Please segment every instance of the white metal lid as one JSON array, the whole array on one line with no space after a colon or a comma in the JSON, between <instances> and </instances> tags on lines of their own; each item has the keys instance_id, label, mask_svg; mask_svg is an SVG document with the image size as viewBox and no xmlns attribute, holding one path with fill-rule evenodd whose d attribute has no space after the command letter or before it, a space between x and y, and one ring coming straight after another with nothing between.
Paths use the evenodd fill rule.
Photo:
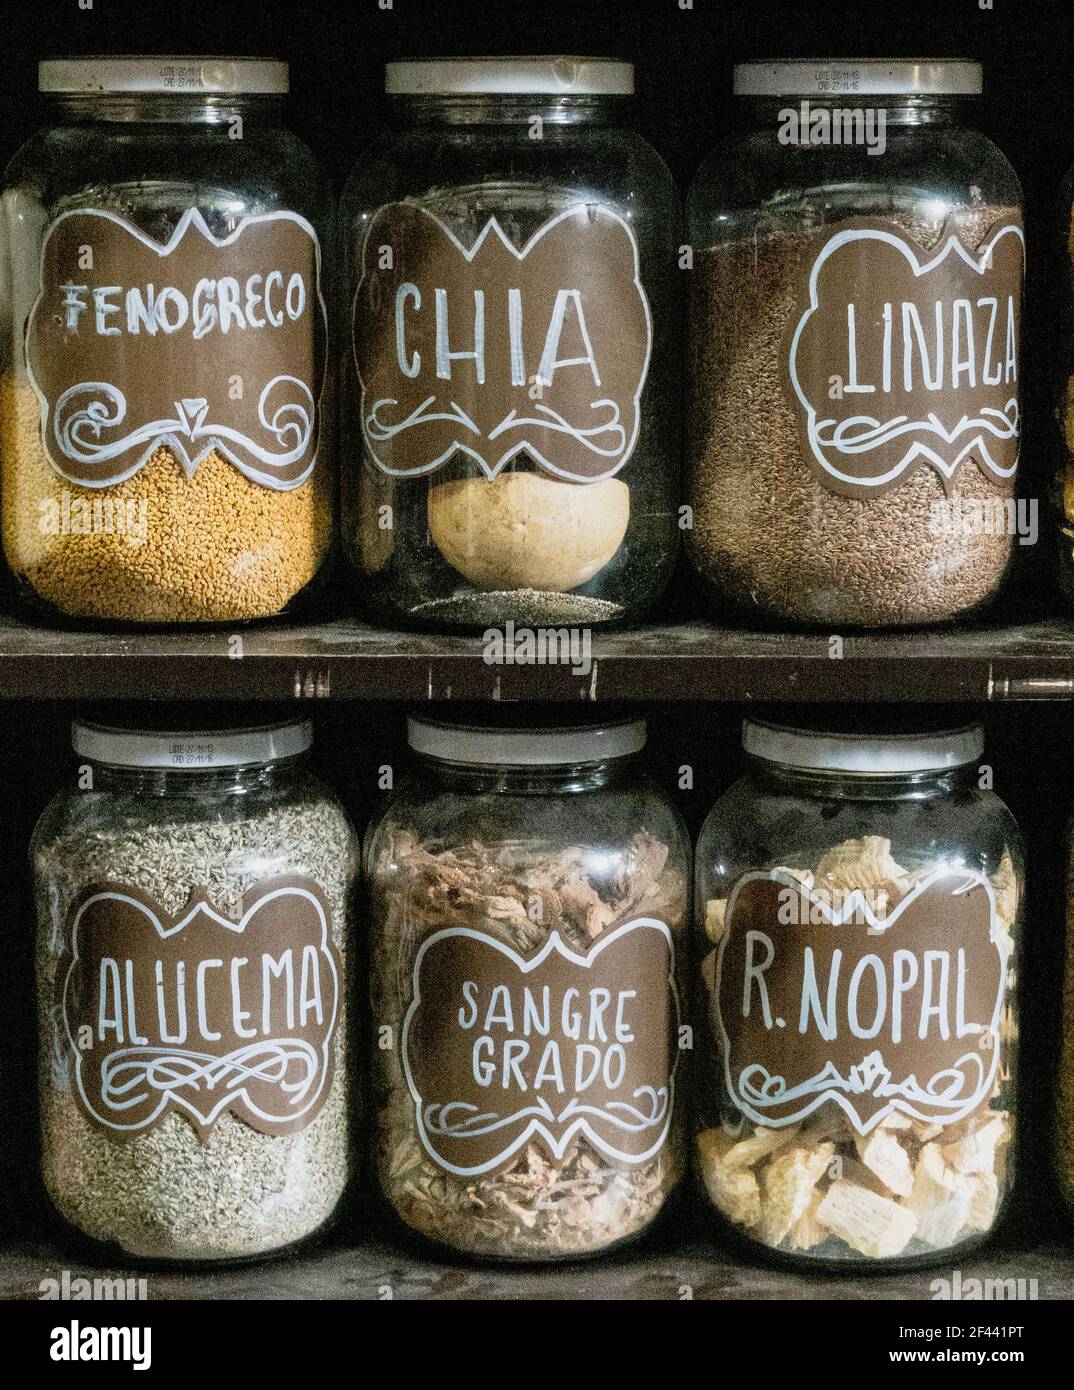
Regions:
<instances>
[{"instance_id":1,"label":"white metal lid","mask_svg":"<svg viewBox=\"0 0 1074 1390\"><path fill-rule=\"evenodd\" d=\"M289 71L287 62L260 58L196 55L149 55L145 56L102 56L50 59L39 62L39 92L60 94L131 93L177 95L233 94L238 95L285 95L289 89Z\"/></svg>"},{"instance_id":2,"label":"white metal lid","mask_svg":"<svg viewBox=\"0 0 1074 1390\"><path fill-rule=\"evenodd\" d=\"M305 721L221 730L143 730L112 727L76 720L72 724L72 745L76 754L95 762L124 767L196 771L271 762L296 756L306 751L312 744L312 724Z\"/></svg>"},{"instance_id":3,"label":"white metal lid","mask_svg":"<svg viewBox=\"0 0 1074 1390\"><path fill-rule=\"evenodd\" d=\"M632 755L644 748L646 740L646 722L641 720L601 725L554 728L502 728L456 725L412 716L408 721L408 743L416 752L441 761L472 765L519 766L570 766L586 763L596 763Z\"/></svg>"},{"instance_id":4,"label":"white metal lid","mask_svg":"<svg viewBox=\"0 0 1074 1390\"><path fill-rule=\"evenodd\" d=\"M385 71L385 92L390 95L536 94L613 96L634 94L634 68L632 63L606 58L552 55L527 57L487 57L419 59L387 63Z\"/></svg>"},{"instance_id":5,"label":"white metal lid","mask_svg":"<svg viewBox=\"0 0 1074 1390\"><path fill-rule=\"evenodd\" d=\"M733 93L742 96L810 96L827 97L843 95L979 95L982 90L982 69L978 62L962 59L864 59L842 58L821 60L784 60L742 63L734 66Z\"/></svg>"},{"instance_id":6,"label":"white metal lid","mask_svg":"<svg viewBox=\"0 0 1074 1390\"><path fill-rule=\"evenodd\" d=\"M743 722L743 748L753 757L792 768L879 774L893 774L944 770L975 763L984 751L983 725L978 724L933 732L906 734L851 734L786 727L748 719Z\"/></svg>"}]
</instances>

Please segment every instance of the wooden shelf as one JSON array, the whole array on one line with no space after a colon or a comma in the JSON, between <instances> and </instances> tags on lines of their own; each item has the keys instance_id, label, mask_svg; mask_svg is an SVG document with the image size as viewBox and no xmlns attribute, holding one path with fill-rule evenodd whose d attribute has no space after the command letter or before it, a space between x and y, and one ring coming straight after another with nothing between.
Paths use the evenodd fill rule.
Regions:
<instances>
[{"instance_id":1,"label":"wooden shelf","mask_svg":"<svg viewBox=\"0 0 1074 1390\"><path fill-rule=\"evenodd\" d=\"M931 1299L934 1279L953 1276L948 1266L879 1276L855 1274L807 1275L741 1263L717 1249L700 1245L681 1251L629 1255L578 1264L520 1268L466 1265L415 1256L378 1240L361 1246L343 1245L306 1258L191 1273L97 1267L73 1261L69 1253L44 1243L22 1243L0 1250L0 1299L38 1299L41 1281L69 1271L71 1278L146 1277L149 1298L174 1300L297 1299L374 1300L390 1296L397 1300L680 1300L688 1293L696 1300L795 1300ZM1029 1249L993 1249L956 1261L964 1285L970 1279L1036 1279L1039 1300L1062 1300L1074 1297L1074 1254L1048 1243Z\"/></svg>"},{"instance_id":2,"label":"wooden shelf","mask_svg":"<svg viewBox=\"0 0 1074 1390\"><path fill-rule=\"evenodd\" d=\"M303 627L256 627L232 634L223 631L115 634L45 630L0 617L0 698L210 699L281 700L298 698L436 700L819 702L846 701L989 701L1074 698L1074 620L1053 618L1016 626L993 626L899 634L842 635L842 656L834 657L830 635L771 633L722 628L694 621L593 636L592 669L580 674L568 665L509 665L485 663L481 638L385 632L350 620Z\"/></svg>"}]
</instances>

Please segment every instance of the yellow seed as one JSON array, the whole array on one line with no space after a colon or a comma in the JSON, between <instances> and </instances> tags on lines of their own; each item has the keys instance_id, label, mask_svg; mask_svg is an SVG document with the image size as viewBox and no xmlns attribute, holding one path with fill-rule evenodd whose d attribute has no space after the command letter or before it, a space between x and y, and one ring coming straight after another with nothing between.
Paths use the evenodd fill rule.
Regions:
<instances>
[{"instance_id":1,"label":"yellow seed","mask_svg":"<svg viewBox=\"0 0 1074 1390\"><path fill-rule=\"evenodd\" d=\"M332 474L321 460L311 479L287 493L256 485L214 451L188 479L169 448L161 446L133 477L109 489L85 489L58 476L41 447L39 403L27 379L11 374L0 377L0 476L3 544L10 567L45 600L70 616L152 623L238 621L277 614L318 572L331 543L334 507ZM50 534L42 524L51 506L62 511L66 492L69 507L84 498L91 510L96 499L145 504L145 540L138 545L121 533Z\"/></svg>"}]
</instances>

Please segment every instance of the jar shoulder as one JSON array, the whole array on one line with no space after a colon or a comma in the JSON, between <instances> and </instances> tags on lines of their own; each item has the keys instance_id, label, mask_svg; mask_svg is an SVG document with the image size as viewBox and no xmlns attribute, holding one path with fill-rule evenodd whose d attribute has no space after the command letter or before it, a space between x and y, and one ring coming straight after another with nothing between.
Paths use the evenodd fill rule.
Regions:
<instances>
[{"instance_id":1,"label":"jar shoulder","mask_svg":"<svg viewBox=\"0 0 1074 1390\"><path fill-rule=\"evenodd\" d=\"M30 855L39 870L59 857L74 856L81 844L136 839L144 833L172 829L206 835L202 846L210 853L215 829L247 823L271 828L274 819L280 823L280 858L288 858L289 848L284 831L289 822L315 818L321 834L330 834L353 871L357 868L357 834L340 799L313 774L306 774L281 787L237 795L147 795L117 790L62 790L53 797L39 818L31 838Z\"/></svg>"},{"instance_id":2,"label":"jar shoulder","mask_svg":"<svg viewBox=\"0 0 1074 1390\"><path fill-rule=\"evenodd\" d=\"M723 212L764 208L767 203L810 203L836 192L841 203L860 201L866 211L871 201L896 195L917 200L940 198L954 202L981 203L1022 207L1022 186L1010 161L987 135L972 127L958 125L887 127L882 157L874 156L866 145L781 144L775 125L763 130L753 129L733 134L720 143L699 166L688 192L687 213L691 232L697 234Z\"/></svg>"},{"instance_id":3,"label":"jar shoulder","mask_svg":"<svg viewBox=\"0 0 1074 1390\"><path fill-rule=\"evenodd\" d=\"M639 850L659 845L658 854L685 871L690 860L690 841L685 822L671 800L656 786L641 778L629 784L561 794L528 795L489 791L461 792L415 776L404 782L369 827L365 839L366 872L374 879L393 873L403 859L418 851L435 856L460 852L475 858L506 852L551 857L581 849L589 861L611 858L624 863L628 873L652 867Z\"/></svg>"},{"instance_id":4,"label":"jar shoulder","mask_svg":"<svg viewBox=\"0 0 1074 1390\"><path fill-rule=\"evenodd\" d=\"M987 873L994 873L1008 854L1020 882L1024 871L1024 847L1018 825L1008 807L994 791L973 787L962 788L950 796L879 800L804 795L776 789L745 776L715 804L702 827L697 846L698 875L701 880L730 882L738 872L782 866L814 870L823 857L852 842L886 840L892 856L908 869L953 856Z\"/></svg>"},{"instance_id":5,"label":"jar shoulder","mask_svg":"<svg viewBox=\"0 0 1074 1390\"><path fill-rule=\"evenodd\" d=\"M566 187L581 196L606 197L616 201L633 198L653 209L666 208L670 216L678 211L678 195L671 172L657 150L639 133L622 127L545 128L540 139L531 139L525 126L447 126L383 132L365 151L349 174L342 197L343 216L355 217L393 199L416 198L458 184L478 183L482 185L539 183L551 191Z\"/></svg>"},{"instance_id":6,"label":"jar shoulder","mask_svg":"<svg viewBox=\"0 0 1074 1390\"><path fill-rule=\"evenodd\" d=\"M231 211L250 212L295 205L318 223L329 223L334 209L329 178L308 146L286 126L246 123L240 138L231 138L227 124L81 124L48 126L33 134L9 161L4 177L5 196L34 200L53 210L73 198L108 199L109 189L142 187L150 197L153 187L181 186L185 200L196 206L200 194L213 198L223 191L234 192L240 205Z\"/></svg>"}]
</instances>

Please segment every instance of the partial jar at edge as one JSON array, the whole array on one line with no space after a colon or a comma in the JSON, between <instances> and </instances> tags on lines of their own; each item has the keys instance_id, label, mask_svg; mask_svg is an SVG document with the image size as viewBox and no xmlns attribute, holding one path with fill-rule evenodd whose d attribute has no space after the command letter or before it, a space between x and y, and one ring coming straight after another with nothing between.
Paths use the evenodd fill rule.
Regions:
<instances>
[{"instance_id":1,"label":"partial jar at edge","mask_svg":"<svg viewBox=\"0 0 1074 1390\"><path fill-rule=\"evenodd\" d=\"M984 1241L1000 1221L1013 1183L1017 961L1024 874L1021 839L1013 818L995 793L977 785L983 742L980 726L907 735L856 736L747 722L743 735L751 770L714 807L701 831L696 858L700 1038L694 1084L698 1184L724 1228L753 1251L805 1266L874 1269L948 1260Z\"/></svg>"},{"instance_id":2,"label":"partial jar at edge","mask_svg":"<svg viewBox=\"0 0 1074 1390\"><path fill-rule=\"evenodd\" d=\"M1062 247L1062 262L1065 269L1059 294L1058 351L1054 353L1054 377L1052 385L1055 399L1059 464L1053 486L1053 502L1058 520L1057 533L1059 582L1068 607L1074 606L1074 165L1066 173L1058 198L1060 212L1056 250Z\"/></svg>"},{"instance_id":3,"label":"partial jar at edge","mask_svg":"<svg viewBox=\"0 0 1074 1390\"><path fill-rule=\"evenodd\" d=\"M1024 260L1021 185L1005 156L971 124L981 68L965 61L847 61L746 63L734 72L741 126L701 165L688 198L688 238L696 257L690 279L686 499L693 511L686 549L708 604L720 611L778 625L892 627L946 621L979 611L994 598L1008 569L1015 537L1015 493L1020 444L1020 329Z\"/></svg>"},{"instance_id":4,"label":"partial jar at edge","mask_svg":"<svg viewBox=\"0 0 1074 1390\"><path fill-rule=\"evenodd\" d=\"M1066 886L1066 921L1060 1050L1057 1078L1056 1112L1054 1118L1054 1151L1057 1181L1069 1221L1074 1221L1074 819L1067 825L1066 840L1067 869Z\"/></svg>"},{"instance_id":5,"label":"partial jar at edge","mask_svg":"<svg viewBox=\"0 0 1074 1390\"><path fill-rule=\"evenodd\" d=\"M505 1261L565 1260L601 1253L643 1234L663 1212L684 1168L683 1068L679 1051L690 854L686 830L670 801L641 775L635 761L644 741L644 723L538 730L447 726L422 719L409 724L415 766L365 841L365 867L371 902L371 1064L375 1161L382 1191L405 1229L458 1252Z\"/></svg>"},{"instance_id":6,"label":"partial jar at edge","mask_svg":"<svg viewBox=\"0 0 1074 1390\"><path fill-rule=\"evenodd\" d=\"M331 191L311 152L283 125L287 64L256 59L128 57L54 60L41 64L40 86L50 107L50 122L15 154L5 174L0 249L3 324L0 339L0 499L3 545L17 600L29 616L48 622L140 624L232 623L287 614L317 597L333 548L336 496L328 320L335 217Z\"/></svg>"},{"instance_id":7,"label":"partial jar at edge","mask_svg":"<svg viewBox=\"0 0 1074 1390\"><path fill-rule=\"evenodd\" d=\"M678 540L679 408L677 277L678 203L671 175L655 151L630 126L631 65L590 59L422 60L387 66L392 126L360 159L344 191L341 216L346 342L342 370L343 539L356 597L380 622L448 629L572 622L593 627L639 618L655 605L673 569Z\"/></svg>"},{"instance_id":8,"label":"partial jar at edge","mask_svg":"<svg viewBox=\"0 0 1074 1390\"><path fill-rule=\"evenodd\" d=\"M72 732L79 778L52 800L37 824L30 849L37 902L42 1174L53 1208L80 1235L124 1257L153 1262L204 1264L272 1256L306 1241L332 1221L350 1175L353 1125L348 1080L348 941L351 893L358 867L358 841L340 804L308 770L309 724L170 732L76 723Z\"/></svg>"}]
</instances>

